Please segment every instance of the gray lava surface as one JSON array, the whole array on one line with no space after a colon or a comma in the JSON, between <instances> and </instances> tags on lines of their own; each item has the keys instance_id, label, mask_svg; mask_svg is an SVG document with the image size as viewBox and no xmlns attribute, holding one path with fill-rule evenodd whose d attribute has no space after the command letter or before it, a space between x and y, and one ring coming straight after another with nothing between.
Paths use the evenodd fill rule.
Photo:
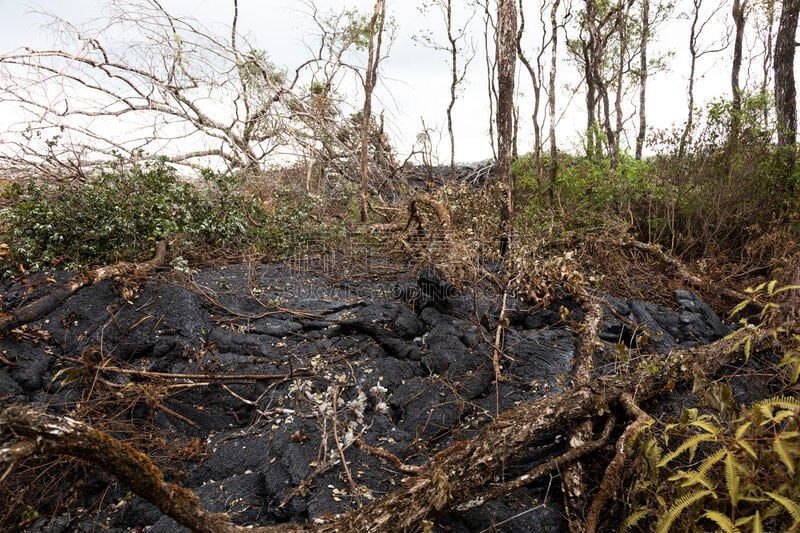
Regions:
<instances>
[{"instance_id":1,"label":"gray lava surface","mask_svg":"<svg viewBox=\"0 0 800 533\"><path fill-rule=\"evenodd\" d=\"M87 393L85 380L65 378L93 356L93 372L120 390L153 382L152 372L196 376L157 381L177 386L156 400L140 400L125 410L132 428L145 419L169 442L200 442L204 452L170 465L169 476L195 492L209 511L226 512L239 524L302 523L331 517L391 492L406 478L392 464L353 445L355 438L393 453L407 465L419 465L456 441L471 438L500 411L569 387L583 311L567 297L544 307L509 298L503 370L507 379L496 385L492 365L494 333L500 313L501 296L482 291L458 291L430 269L412 276L385 261L350 271L344 265L244 264L203 269L189 274L167 273L154 280L141 280L133 295L109 281L81 290L50 315L0 340L0 353L13 364L0 366L0 402L22 402L48 408L53 413L69 413ZM662 353L717 339L729 331L710 307L690 291L676 291L675 309L608 296L600 337L605 345L596 352L598 373L616 372L631 364L629 356L645 351ZM71 482L64 491L78 491L69 510L49 516L44 508L28 531L129 531L176 532L184 529L104 474L86 469L81 483ZM437 531L566 531L558 479L547 478L470 511L437 518ZM2 305L7 311L36 298L69 275L50 272L4 287ZM528 453L503 473L509 479L564 449L567 435L552 435L543 442L531 443ZM101 370L103 365L145 372L140 374ZM343 456L359 495L354 494L341 460ZM201 379L196 375L227 376L229 380Z\"/></svg>"}]
</instances>

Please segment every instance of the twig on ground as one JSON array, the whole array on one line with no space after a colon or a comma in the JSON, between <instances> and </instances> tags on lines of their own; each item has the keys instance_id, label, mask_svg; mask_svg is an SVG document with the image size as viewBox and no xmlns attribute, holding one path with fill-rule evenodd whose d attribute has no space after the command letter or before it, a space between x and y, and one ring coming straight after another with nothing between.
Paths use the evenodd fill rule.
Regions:
<instances>
[{"instance_id":1,"label":"twig on ground","mask_svg":"<svg viewBox=\"0 0 800 533\"><path fill-rule=\"evenodd\" d=\"M493 357L493 367L495 375L495 379L498 384L504 380L501 369L500 360L503 355L503 331L508 324L508 320L506 314L507 297L508 293L504 290L502 299L501 310L495 333Z\"/></svg>"},{"instance_id":2,"label":"twig on ground","mask_svg":"<svg viewBox=\"0 0 800 533\"><path fill-rule=\"evenodd\" d=\"M660 260L675 269L675 272L690 284L699 287L709 286L709 282L691 273L685 265L681 261L674 257L667 254L659 245L641 242L636 240L625 242L620 242L622 246L632 247L639 250L644 251ZM747 295L727 288L721 288L714 286L714 290L732 299L739 301L748 299Z\"/></svg>"},{"instance_id":3,"label":"twig on ground","mask_svg":"<svg viewBox=\"0 0 800 533\"><path fill-rule=\"evenodd\" d=\"M333 414L332 418L333 434L334 439L347 480L351 490L351 492L359 508L363 506L360 495L360 491L357 485L354 481L345 457L344 450L339 437L337 420L338 416L337 410L338 394L338 386L334 385L332 397L332 408Z\"/></svg>"},{"instance_id":4,"label":"twig on ground","mask_svg":"<svg viewBox=\"0 0 800 533\"><path fill-rule=\"evenodd\" d=\"M615 423L615 418L611 415L605 425L603 431L599 437L578 447L572 448L563 454L535 467L524 474L512 480L497 486L466 502L455 507L459 511L464 511L480 506L487 502L504 496L519 488L528 484L548 473L558 470L584 456L594 452L604 446L610 435Z\"/></svg>"}]
</instances>

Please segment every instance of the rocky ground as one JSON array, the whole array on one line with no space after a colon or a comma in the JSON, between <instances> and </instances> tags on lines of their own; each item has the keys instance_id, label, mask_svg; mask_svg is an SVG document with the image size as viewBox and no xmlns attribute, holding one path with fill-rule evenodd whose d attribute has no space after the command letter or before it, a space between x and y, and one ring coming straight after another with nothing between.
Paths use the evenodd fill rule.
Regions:
<instances>
[{"instance_id":1,"label":"rocky ground","mask_svg":"<svg viewBox=\"0 0 800 533\"><path fill-rule=\"evenodd\" d=\"M574 301L564 298L544 307L509 298L503 370L506 380L496 384L492 361L501 296L489 290L458 291L429 269L416 272L374 253L343 261L334 255L272 264L239 264L187 272L164 272L154 279L132 279L101 283L79 291L50 315L0 340L0 400L45 406L54 413L87 412L90 420L144 447L173 479L194 490L208 510L228 512L241 525L321 520L388 493L403 482L405 466L419 465L456 441L470 438L488 421L507 408L568 387L583 313ZM605 345L596 352L598 372L609 373L636 362L637 354L707 343L730 331L710 307L690 291L676 291L673 308L607 295L600 337ZM181 527L101 472L64 462L65 474L51 482L48 498L34 503L36 512L24 526L26 531L181 531ZM436 531L566 531L558 479L550 477L471 511L449 515L437 520ZM13 309L46 293L68 274L42 274L3 288L2 308ZM551 435L544 442L532 443L526 456L506 468L508 478L565 449L565 435ZM404 464L397 466L360 443L392 453ZM692 397L675 393L673 409ZM5 490L20 490L11 479ZM19 466L11 477L27 474Z\"/></svg>"}]
</instances>

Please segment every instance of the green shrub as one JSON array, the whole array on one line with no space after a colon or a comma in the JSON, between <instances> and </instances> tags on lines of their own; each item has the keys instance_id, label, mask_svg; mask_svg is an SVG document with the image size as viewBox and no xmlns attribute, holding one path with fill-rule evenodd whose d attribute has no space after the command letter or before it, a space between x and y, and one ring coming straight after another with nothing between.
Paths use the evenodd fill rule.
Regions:
<instances>
[{"instance_id":1,"label":"green shrub","mask_svg":"<svg viewBox=\"0 0 800 533\"><path fill-rule=\"evenodd\" d=\"M226 247L233 251L256 245L263 250L277 245L281 237L280 232L268 222L257 226L250 219L267 220L259 204L242 194L239 181L236 176L205 171L200 186L194 186L179 179L174 168L163 162L129 166L117 163L80 186L50 185L32 181L17 190L11 204L0 212L0 221L4 226L9 252L2 260L6 273L20 265L32 271L50 267L73 269L123 260L137 260L150 255L153 242L169 238L177 246Z\"/></svg>"}]
</instances>

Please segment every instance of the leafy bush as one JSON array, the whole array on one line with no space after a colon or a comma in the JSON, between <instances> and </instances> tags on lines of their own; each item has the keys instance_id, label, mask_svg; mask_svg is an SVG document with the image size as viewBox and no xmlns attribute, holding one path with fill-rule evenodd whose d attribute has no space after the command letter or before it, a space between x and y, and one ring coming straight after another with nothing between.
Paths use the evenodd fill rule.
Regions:
<instances>
[{"instance_id":1,"label":"leafy bush","mask_svg":"<svg viewBox=\"0 0 800 533\"><path fill-rule=\"evenodd\" d=\"M800 226L796 217L797 198L792 196L793 183L786 184L782 175L782 159L774 144L775 118L773 103L767 94L743 95L741 111L735 114L730 100L715 100L697 115L696 125L683 144L682 129L660 132L654 140L659 154L638 161L626 152L617 155L618 164L612 173L609 156L559 155L557 178L553 186L553 204L551 209L539 183L533 157L527 154L517 160L514 169L522 201L519 211L524 227L559 226L559 230L586 231L625 219L638 239L661 244L675 254L688 258L719 256L750 263L749 268L765 268L763 248L758 242L768 240L780 229L782 236L795 240ZM732 116L738 117L738 136L732 140ZM550 161L544 156L541 163L546 170ZM753 257L741 254L753 249ZM771 247L770 251L781 253L779 248Z\"/></svg>"},{"instance_id":2,"label":"leafy bush","mask_svg":"<svg viewBox=\"0 0 800 533\"><path fill-rule=\"evenodd\" d=\"M2 259L6 272L18 265L32 271L55 266L71 269L124 260L136 260L149 255L153 241L171 239L178 247L227 247L235 251L255 244L263 249L277 245L281 232L269 224L254 225L250 219L266 219L258 202L242 194L239 181L235 176L207 171L202 173L202 184L194 186L179 179L174 168L163 162L127 167L119 162L80 186L50 185L32 181L14 191L16 197L11 204L0 212L0 219L5 229L9 253Z\"/></svg>"}]
</instances>

